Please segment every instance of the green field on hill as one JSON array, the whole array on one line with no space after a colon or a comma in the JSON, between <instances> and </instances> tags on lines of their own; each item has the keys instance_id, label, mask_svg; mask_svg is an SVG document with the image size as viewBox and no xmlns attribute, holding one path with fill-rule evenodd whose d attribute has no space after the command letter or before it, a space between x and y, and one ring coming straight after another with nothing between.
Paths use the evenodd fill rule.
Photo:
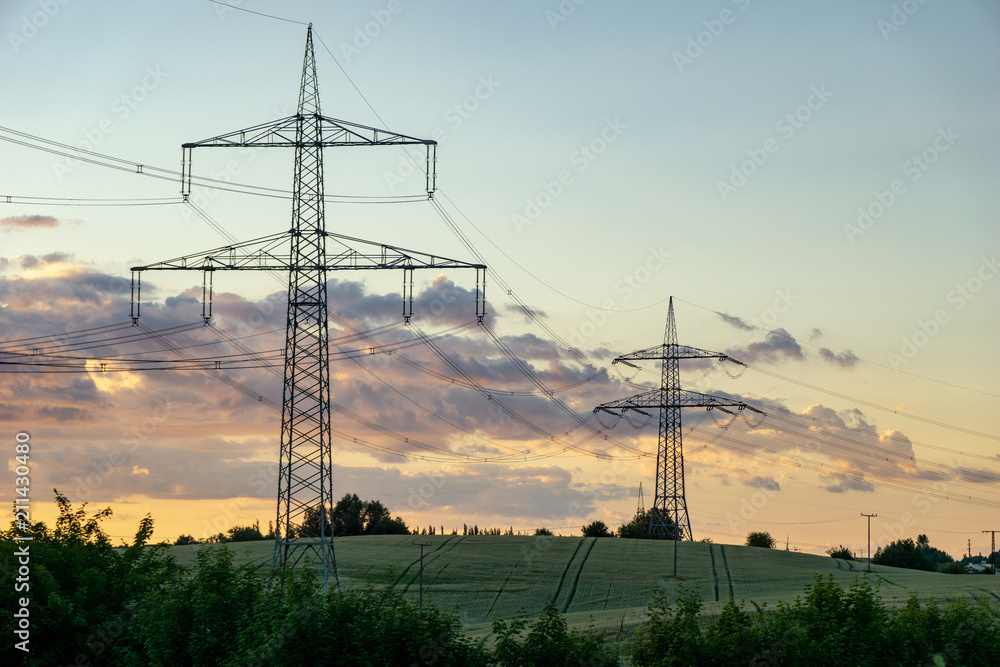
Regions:
<instances>
[{"instance_id":1,"label":"green field on hill","mask_svg":"<svg viewBox=\"0 0 1000 667\"><path fill-rule=\"evenodd\" d=\"M682 542L678 550L678 579L673 579L673 543L661 541L571 537L486 536L363 536L336 538L335 547L342 591L349 591L370 584L378 587L393 585L415 600L419 591L420 549L413 541L432 544L424 549L424 597L441 608L457 610L461 620L471 634L487 634L494 618L510 618L522 609L535 617L551 595L572 626L585 626L592 617L594 625L619 635L644 622L652 591L659 585L673 597L681 587L698 591L705 602L705 614L715 614L730 595L748 606L774 608L777 601L793 602L818 573L825 577L830 573L845 588L864 572L866 564L793 552L730 545ZM901 604L915 591L921 601L988 597L1000 602L1000 577L977 575L948 575L872 565L871 579L880 583L881 598L890 606ZM271 566L273 541L229 543L237 558ZM201 545L173 546L171 552L181 564L190 564Z\"/></svg>"}]
</instances>

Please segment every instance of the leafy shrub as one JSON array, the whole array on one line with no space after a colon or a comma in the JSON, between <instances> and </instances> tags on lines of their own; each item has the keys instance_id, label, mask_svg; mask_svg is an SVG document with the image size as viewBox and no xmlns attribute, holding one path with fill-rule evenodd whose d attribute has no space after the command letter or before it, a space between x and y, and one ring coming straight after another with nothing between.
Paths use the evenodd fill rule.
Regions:
<instances>
[{"instance_id":1,"label":"leafy shrub","mask_svg":"<svg viewBox=\"0 0 1000 667\"><path fill-rule=\"evenodd\" d=\"M256 667L381 665L479 667L490 665L489 652L464 635L458 618L426 604L422 614L395 589L376 590L371 588L323 597L319 589L317 576L311 571L266 574L252 564L234 565L233 553L225 546L202 549L188 576L178 578L167 589L151 593L141 601L134 621L128 628L130 643L116 652L117 664L132 667L187 665L193 666Z\"/></svg>"},{"instance_id":2,"label":"leafy shrub","mask_svg":"<svg viewBox=\"0 0 1000 667\"><path fill-rule=\"evenodd\" d=\"M655 591L649 607L649 619L639 629L631 650L631 657L634 664L641 667L650 666L687 665L702 664L705 656L705 642L698 619L704 604L698 594L681 588L674 607L665 591L661 590Z\"/></svg>"},{"instance_id":3,"label":"leafy shrub","mask_svg":"<svg viewBox=\"0 0 1000 667\"><path fill-rule=\"evenodd\" d=\"M558 610L552 597L550 597L538 619L529 626L527 615L522 614L509 621L498 620L493 622L493 632L497 635L492 658L498 664L507 667L532 667L536 665L550 667L577 667L584 665L595 667L616 666L621 664L613 651L605 645L604 637L591 627L583 631L569 631L565 618Z\"/></svg>"},{"instance_id":4,"label":"leafy shrub","mask_svg":"<svg viewBox=\"0 0 1000 667\"><path fill-rule=\"evenodd\" d=\"M699 619L703 603L697 594L681 590L673 607L662 590L655 593L647 622L639 629L629 654L636 667L675 665L787 665L900 667L914 665L979 665L984 667L1000 664L1000 607L983 597L974 604L964 599L953 602L943 608L932 601L922 607L914 594L900 610L886 609L877 590L867 579L858 579L846 590L834 581L832 574L825 580L817 573L815 583L805 588L805 595L791 604L778 603L776 611L746 612L730 598L717 619Z\"/></svg>"},{"instance_id":5,"label":"leafy shrub","mask_svg":"<svg viewBox=\"0 0 1000 667\"><path fill-rule=\"evenodd\" d=\"M27 530L17 529L13 521L9 530L0 531L0 562L17 563L15 552L27 542L13 542L15 536L31 536L29 555L31 573L27 591L15 591L16 566L3 572L0 608L9 611L1 616L0 631L8 638L0 652L0 663L7 665L29 664L23 652L13 647L15 620L10 612L18 608L17 597L29 597L31 665L89 664L95 666L109 664L110 650L123 644L123 635L134 619L134 602L142 596L167 584L177 569L160 546L146 546L153 531L153 519L148 515L141 520L131 545L115 549L100 523L113 515L109 507L88 516L85 502L78 510L56 490L55 497L58 513L55 529L51 529L42 522L33 522Z\"/></svg>"},{"instance_id":6,"label":"leafy shrub","mask_svg":"<svg viewBox=\"0 0 1000 667\"><path fill-rule=\"evenodd\" d=\"M540 527L535 530L534 535L537 536L554 536L553 532L549 529L544 527Z\"/></svg>"},{"instance_id":7,"label":"leafy shrub","mask_svg":"<svg viewBox=\"0 0 1000 667\"><path fill-rule=\"evenodd\" d=\"M233 552L224 546L204 548L197 553L195 566L189 577L179 577L162 590L149 592L138 604L136 618L129 628L130 645L117 652L123 663L129 665L190 665L194 667L222 665L230 654L239 629L251 623L256 609L260 606L265 580L253 564L234 565Z\"/></svg>"},{"instance_id":8,"label":"leafy shrub","mask_svg":"<svg viewBox=\"0 0 1000 667\"><path fill-rule=\"evenodd\" d=\"M841 545L837 547L832 547L825 552L831 557L846 560L855 560L853 554L847 547Z\"/></svg>"},{"instance_id":9,"label":"leafy shrub","mask_svg":"<svg viewBox=\"0 0 1000 667\"><path fill-rule=\"evenodd\" d=\"M967 574L967 570L960 563L952 561L936 565L936 570L938 573L951 574Z\"/></svg>"}]
</instances>

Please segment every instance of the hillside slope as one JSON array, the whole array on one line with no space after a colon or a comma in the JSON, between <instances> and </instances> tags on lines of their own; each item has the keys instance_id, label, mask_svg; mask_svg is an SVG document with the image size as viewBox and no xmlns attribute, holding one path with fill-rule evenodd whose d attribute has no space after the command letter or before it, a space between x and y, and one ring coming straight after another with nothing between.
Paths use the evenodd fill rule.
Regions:
<instances>
[{"instance_id":1,"label":"hillside slope","mask_svg":"<svg viewBox=\"0 0 1000 667\"><path fill-rule=\"evenodd\" d=\"M415 599L419 591L420 549L413 541L432 544L424 549L424 597L443 608L456 609L470 632L488 632L492 619L513 617L520 609L536 616L551 595L572 625L584 625L592 618L596 626L618 631L643 623L652 591L659 585L674 597L680 588L698 591L705 602L705 613L715 613L730 595L752 606L774 607L777 601L793 602L818 573L825 577L830 573L845 587L864 574L865 564L792 552L729 545L682 542L678 548L678 580L672 579L673 543L659 541L565 537L489 536L375 536L336 538L335 547L342 590L347 591L368 585L394 585ZM873 565L871 576L888 604L901 604L915 591L921 601L989 597L1000 601L1000 577L937 574ZM270 566L273 541L236 543L229 545L240 558ZM179 563L190 563L201 544L172 548Z\"/></svg>"}]
</instances>

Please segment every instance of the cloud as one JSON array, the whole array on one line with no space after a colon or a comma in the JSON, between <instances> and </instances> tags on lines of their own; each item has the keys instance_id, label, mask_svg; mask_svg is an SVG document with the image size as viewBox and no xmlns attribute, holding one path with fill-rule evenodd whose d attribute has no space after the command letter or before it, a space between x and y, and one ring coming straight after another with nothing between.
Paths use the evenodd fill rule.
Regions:
<instances>
[{"instance_id":1,"label":"cloud","mask_svg":"<svg viewBox=\"0 0 1000 667\"><path fill-rule=\"evenodd\" d=\"M40 256L28 255L21 256L18 260L23 269L35 269L49 264L64 263L72 259L73 255L68 253L55 252Z\"/></svg>"},{"instance_id":2,"label":"cloud","mask_svg":"<svg viewBox=\"0 0 1000 667\"><path fill-rule=\"evenodd\" d=\"M546 312L542 310L528 306L524 306L515 304L504 304L499 309L504 313L519 317L522 322L526 324L530 323L535 319L546 319L548 316Z\"/></svg>"},{"instance_id":3,"label":"cloud","mask_svg":"<svg viewBox=\"0 0 1000 667\"><path fill-rule=\"evenodd\" d=\"M751 343L743 348L732 348L725 352L730 356L744 363L754 363L758 362L777 363L790 359L795 360L803 360L805 356L799 343L783 329L779 328L768 332L764 340Z\"/></svg>"},{"instance_id":4,"label":"cloud","mask_svg":"<svg viewBox=\"0 0 1000 667\"><path fill-rule=\"evenodd\" d=\"M739 317L716 311L716 314L726 323L742 331L751 331L756 329L756 328Z\"/></svg>"},{"instance_id":5,"label":"cloud","mask_svg":"<svg viewBox=\"0 0 1000 667\"><path fill-rule=\"evenodd\" d=\"M871 492L875 491L875 486L864 480L862 476L852 476L846 479L840 479L833 483L822 487L825 490L832 493L844 493L848 491Z\"/></svg>"},{"instance_id":6,"label":"cloud","mask_svg":"<svg viewBox=\"0 0 1000 667\"><path fill-rule=\"evenodd\" d=\"M751 478L751 479L743 481L743 485L753 488L759 488L776 491L780 491L780 485L778 481L772 478L766 478L758 475Z\"/></svg>"},{"instance_id":7,"label":"cloud","mask_svg":"<svg viewBox=\"0 0 1000 667\"><path fill-rule=\"evenodd\" d=\"M824 347L819 349L819 354L821 358L835 365L845 368L852 368L861 360L849 349L837 354L828 348Z\"/></svg>"},{"instance_id":8,"label":"cloud","mask_svg":"<svg viewBox=\"0 0 1000 667\"><path fill-rule=\"evenodd\" d=\"M227 339L237 338L252 351L274 360L270 369L248 364L222 372L226 382L205 371L43 374L29 372L6 374L0 386L0 420L14 428L43 423L51 454L39 470L39 484L58 487L79 501L103 502L131 497L217 499L237 497L272 498L274 484L260 482L275 458L282 392L281 356L286 315L284 290L254 301L233 293L216 293L213 325L165 333L166 348L129 324L129 281L73 264L71 256L54 253L34 261L69 263L57 274L0 276L0 336L7 340L34 339L16 346L63 352L96 369L102 359L141 358L161 362L183 359L172 348L206 359L241 353ZM369 293L362 283L339 280L330 282L331 340L340 342L331 365L331 395L343 409L332 416L339 462L337 490L377 477L387 500L420 480L408 469L426 457L518 457L518 462L455 471L447 486L468 496L442 493L438 501L457 514L470 517L505 514L552 523L553 511L574 515L574 523L619 493L613 483L596 494L580 486L576 469L534 465L531 460L570 445L601 451L615 448L615 438L597 440L536 387L478 326L437 341L444 360L428 349L402 321L399 295ZM593 424L592 407L622 388L604 372L583 366L551 341L531 333L504 334L499 328L497 334L548 388L575 387L559 395L576 418ZM474 293L440 276L415 296L415 320L429 335L474 321ZM200 288L192 288L143 303L142 327L161 331L200 320ZM489 398L469 389L452 364L488 389ZM393 354L362 354L373 345L393 349ZM639 437L629 429L620 435L627 444ZM359 463L367 459L381 462L367 471ZM497 500L508 487L516 490L514 497ZM550 432L554 441L540 435L535 428ZM515 418L500 408L501 403L517 413Z\"/></svg>"},{"instance_id":9,"label":"cloud","mask_svg":"<svg viewBox=\"0 0 1000 667\"><path fill-rule=\"evenodd\" d=\"M656 427L594 435L593 406L636 391L583 364L542 334L505 332L504 321L487 321L519 362L512 362L474 321L474 293L440 276L415 296L415 323L429 335L451 333L437 340L438 356L401 322L400 295L371 293L361 282L331 281L331 394L338 406L333 415L337 494L352 490L367 498L381 497L395 512L460 527L462 523L531 525L570 526L575 534L589 513L611 522L635 486L634 474L652 477L652 459L636 463L627 485L618 469L610 482L586 481L587 472L606 465L592 454L627 455L656 451ZM39 483L96 503L133 497L272 500L282 392L282 360L286 313L284 289L256 300L233 293L216 294L213 327L200 326L200 287L162 295L143 304L142 326L161 331L185 323L199 326L163 334L165 341L197 359L225 358L242 352L229 339L273 361L270 369L249 362L224 369L221 377L202 370L113 373L9 373L0 382L0 424L10 430L38 424L37 438L51 445L37 471ZM737 438L747 452L729 451L722 458L714 445L690 450L689 471L722 483L773 492L807 479L830 493L868 492L881 480L922 482L962 475L992 484L979 470L935 474L921 469L906 434L883 430L859 409L839 410L817 403L798 413L777 399L710 393L750 402L773 415L759 429L744 431L739 419L718 443ZM38 261L64 261L59 271L0 278L0 336L8 340L35 338L25 345L81 357L94 369L102 359L141 357L162 362L184 358L130 325L128 279L94 271L54 252ZM801 358L801 349L779 329L742 350L748 361ZM715 436L711 415L685 415L686 425L694 428L691 445ZM529 365L534 376L564 402L562 407L522 373L519 364ZM425 487L434 492L429 496L410 508L410 493ZM823 475L832 463L851 477L845 481ZM588 450L590 458L548 458ZM483 394L467 387L468 378L484 387ZM775 461L775 454L792 463L787 467ZM463 456L474 462L449 465ZM428 479L427 467L442 474Z\"/></svg>"},{"instance_id":10,"label":"cloud","mask_svg":"<svg viewBox=\"0 0 1000 667\"><path fill-rule=\"evenodd\" d=\"M958 465L955 469L956 475L960 480L971 483L982 484L995 484L1000 483L1000 474L992 470L979 468L972 468Z\"/></svg>"},{"instance_id":11,"label":"cloud","mask_svg":"<svg viewBox=\"0 0 1000 667\"><path fill-rule=\"evenodd\" d=\"M0 228L8 233L16 231L39 228L54 228L59 226L59 221L54 217L43 215L24 215L20 216L13 216L0 219Z\"/></svg>"}]
</instances>

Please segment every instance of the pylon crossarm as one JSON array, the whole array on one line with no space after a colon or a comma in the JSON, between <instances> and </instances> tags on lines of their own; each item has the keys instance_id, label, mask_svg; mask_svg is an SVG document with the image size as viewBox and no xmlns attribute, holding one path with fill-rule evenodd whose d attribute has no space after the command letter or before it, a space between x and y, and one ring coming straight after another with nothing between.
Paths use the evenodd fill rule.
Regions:
<instances>
[{"instance_id":1,"label":"pylon crossarm","mask_svg":"<svg viewBox=\"0 0 1000 667\"><path fill-rule=\"evenodd\" d=\"M737 408L740 412L746 410L763 415L764 412L753 407L744 402L685 390L679 390L676 404L668 402L664 407L700 407L713 408L732 407Z\"/></svg>"},{"instance_id":2,"label":"pylon crossarm","mask_svg":"<svg viewBox=\"0 0 1000 667\"><path fill-rule=\"evenodd\" d=\"M623 363L630 360L653 360L676 359L713 358L743 365L742 363L722 353L704 350L688 346L660 344L656 346L617 357L612 363Z\"/></svg>"},{"instance_id":3,"label":"pylon crossarm","mask_svg":"<svg viewBox=\"0 0 1000 667\"><path fill-rule=\"evenodd\" d=\"M716 408L734 407L739 411L747 410L760 414L765 413L743 402L684 390L679 391L675 400L670 399L671 394L658 389L630 397L602 404L594 409L594 412L601 411L613 414L620 414L629 410L640 412L644 409L689 408L699 407Z\"/></svg>"},{"instance_id":4,"label":"pylon crossarm","mask_svg":"<svg viewBox=\"0 0 1000 667\"><path fill-rule=\"evenodd\" d=\"M343 246L344 250L340 253L328 249L328 262L334 261L339 257L343 257L349 261L352 257L363 258L367 261L380 264L377 268L470 268L482 270L486 269L486 265L472 263L390 245L334 233L324 232L325 236ZM351 244L375 247L378 253L367 254L359 252L353 248Z\"/></svg>"},{"instance_id":5,"label":"pylon crossarm","mask_svg":"<svg viewBox=\"0 0 1000 667\"><path fill-rule=\"evenodd\" d=\"M426 149L426 189L429 199L436 189L436 141L418 138L389 131L314 114L299 114L238 130L200 141L182 144L181 194L185 197L190 196L192 181L192 149L199 147L221 147L225 148L248 147L258 148L263 147L316 148L341 146L424 145ZM304 142L298 133L299 125L312 125L310 134L317 138Z\"/></svg>"},{"instance_id":6,"label":"pylon crossarm","mask_svg":"<svg viewBox=\"0 0 1000 667\"><path fill-rule=\"evenodd\" d=\"M279 248L289 240L289 232L275 234L188 255L143 266L131 267L131 271L136 272L148 270L196 270L241 269L288 270L290 266L288 250Z\"/></svg>"},{"instance_id":7,"label":"pylon crossarm","mask_svg":"<svg viewBox=\"0 0 1000 667\"><path fill-rule=\"evenodd\" d=\"M332 270L345 269L439 269L454 268L486 270L485 265L458 260L337 234L323 233L327 238L335 239L342 247L341 252L330 252L322 267L314 265L301 265L293 261L287 244L291 237L289 232L276 234L142 266L131 267L130 271L139 272L149 270L278 270L282 271L316 269ZM362 251L348 246L347 242L370 247Z\"/></svg>"},{"instance_id":8,"label":"pylon crossarm","mask_svg":"<svg viewBox=\"0 0 1000 667\"><path fill-rule=\"evenodd\" d=\"M631 397L608 402L600 405L594 408L593 412L597 413L599 411L618 416L620 416L627 410L637 410L643 408L658 408L663 401L663 392L658 389Z\"/></svg>"},{"instance_id":9,"label":"pylon crossarm","mask_svg":"<svg viewBox=\"0 0 1000 667\"><path fill-rule=\"evenodd\" d=\"M204 140L182 144L182 149L190 149L198 147L245 147L268 146L294 146L296 141L296 130L298 115L293 115L224 134Z\"/></svg>"},{"instance_id":10,"label":"pylon crossarm","mask_svg":"<svg viewBox=\"0 0 1000 667\"><path fill-rule=\"evenodd\" d=\"M308 142L309 147L397 145L435 145L436 141L423 139L327 117L317 114L303 114L301 118L307 122L318 122L321 139L317 142L313 141ZM287 117L227 133L203 140L181 144L184 150L199 147L295 147L302 143L296 134L297 125L300 119L300 114Z\"/></svg>"},{"instance_id":11,"label":"pylon crossarm","mask_svg":"<svg viewBox=\"0 0 1000 667\"><path fill-rule=\"evenodd\" d=\"M317 116L321 123L320 128L324 137L322 146L363 146L386 145L406 145L421 144L429 146L436 145L437 141L422 139L397 133L387 130L366 126L351 122L323 116Z\"/></svg>"}]
</instances>

